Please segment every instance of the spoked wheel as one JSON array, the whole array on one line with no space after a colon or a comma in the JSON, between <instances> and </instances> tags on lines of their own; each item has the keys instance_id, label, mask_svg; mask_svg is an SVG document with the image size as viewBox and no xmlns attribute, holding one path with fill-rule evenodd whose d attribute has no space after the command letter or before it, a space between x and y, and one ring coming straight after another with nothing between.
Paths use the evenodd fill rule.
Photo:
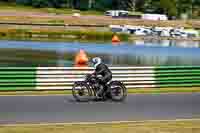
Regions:
<instances>
[{"instance_id":1,"label":"spoked wheel","mask_svg":"<svg viewBox=\"0 0 200 133\"><path fill-rule=\"evenodd\" d=\"M87 83L85 82L75 82L73 86L72 91L73 97L77 100L75 101L83 102L87 102L89 101L92 94L91 95L91 91Z\"/></svg>"},{"instance_id":2,"label":"spoked wheel","mask_svg":"<svg viewBox=\"0 0 200 133\"><path fill-rule=\"evenodd\" d=\"M109 88L110 86L109 90L110 88L110 95L112 100L115 101L121 101L125 100L125 99L127 96L127 90L123 83L118 81L113 81L112 83L111 81Z\"/></svg>"}]
</instances>

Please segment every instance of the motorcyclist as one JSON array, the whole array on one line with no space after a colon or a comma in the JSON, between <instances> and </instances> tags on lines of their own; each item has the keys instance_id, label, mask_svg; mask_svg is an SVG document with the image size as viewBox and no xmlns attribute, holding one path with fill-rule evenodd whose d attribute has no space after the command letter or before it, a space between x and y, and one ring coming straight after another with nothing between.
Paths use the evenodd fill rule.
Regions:
<instances>
[{"instance_id":1,"label":"motorcyclist","mask_svg":"<svg viewBox=\"0 0 200 133\"><path fill-rule=\"evenodd\" d=\"M101 58L97 57L96 57L92 59L93 67L94 65L95 70L93 74L95 75L99 75L103 76L99 79L99 89L97 93L97 96L101 97L106 88L106 84L112 79L112 73L111 71L106 64L102 63L102 62Z\"/></svg>"}]
</instances>

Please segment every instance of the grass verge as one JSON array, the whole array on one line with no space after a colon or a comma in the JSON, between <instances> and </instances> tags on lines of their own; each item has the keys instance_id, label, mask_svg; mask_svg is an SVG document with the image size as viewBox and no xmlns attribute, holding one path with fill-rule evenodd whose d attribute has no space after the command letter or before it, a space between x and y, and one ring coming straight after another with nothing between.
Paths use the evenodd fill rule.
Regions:
<instances>
[{"instance_id":1,"label":"grass verge","mask_svg":"<svg viewBox=\"0 0 200 133\"><path fill-rule=\"evenodd\" d=\"M157 94L174 93L199 93L200 91L200 87L188 87L186 88L148 88L136 89L132 88L134 89L128 89L128 93L131 94ZM42 91L0 91L0 94L1 96L6 95L70 95L72 94L71 90L53 90L49 91L45 90L40 90Z\"/></svg>"},{"instance_id":2,"label":"grass verge","mask_svg":"<svg viewBox=\"0 0 200 133\"><path fill-rule=\"evenodd\" d=\"M200 131L200 120L183 120L181 121L158 121L130 122L122 123L94 124L70 124L40 125L22 125L4 126L0 126L0 132L3 133L199 133Z\"/></svg>"},{"instance_id":3,"label":"grass verge","mask_svg":"<svg viewBox=\"0 0 200 133\"><path fill-rule=\"evenodd\" d=\"M5 28L1 28L0 31L0 38L4 39L5 38L26 39L32 39L36 38L36 39L40 38L41 39L46 38L55 39L59 39L57 38L68 40L68 39L85 40L92 41L99 40L110 41L114 33L109 31L104 31L86 30L75 30L55 29L57 28L49 29L28 29L29 28L25 29ZM121 33L118 35L122 41L128 41L130 35Z\"/></svg>"},{"instance_id":4,"label":"grass verge","mask_svg":"<svg viewBox=\"0 0 200 133\"><path fill-rule=\"evenodd\" d=\"M40 15L36 15L26 14L22 12L17 13L19 14L12 15L1 15L0 18L0 22L9 23L19 23L36 24L40 23L47 24L54 24L55 21L61 22L61 24L66 23L64 24L77 25L126 25L145 26L151 27L153 26L164 27L168 26L169 27L179 27L192 28L199 29L200 24L200 20L189 20L185 21L181 20L158 21L148 20L136 19L132 19L114 18L110 17L101 15L90 15L88 12L88 15L82 15L82 16L78 18L68 14L69 15L53 15L48 13L44 13ZM6 14L6 11L4 11L5 13Z\"/></svg>"}]
</instances>

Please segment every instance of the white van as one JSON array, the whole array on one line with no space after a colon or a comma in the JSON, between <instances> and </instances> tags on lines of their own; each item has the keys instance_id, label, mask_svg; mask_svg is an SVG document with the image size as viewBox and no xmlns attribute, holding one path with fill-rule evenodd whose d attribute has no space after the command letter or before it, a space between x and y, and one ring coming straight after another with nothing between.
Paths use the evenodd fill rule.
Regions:
<instances>
[{"instance_id":1,"label":"white van","mask_svg":"<svg viewBox=\"0 0 200 133\"><path fill-rule=\"evenodd\" d=\"M162 14L142 14L142 19L147 20L168 20L168 17L166 15Z\"/></svg>"},{"instance_id":2,"label":"white van","mask_svg":"<svg viewBox=\"0 0 200 133\"><path fill-rule=\"evenodd\" d=\"M125 32L126 31L126 27L119 25L109 25L109 29L110 28L112 32Z\"/></svg>"},{"instance_id":3,"label":"white van","mask_svg":"<svg viewBox=\"0 0 200 133\"><path fill-rule=\"evenodd\" d=\"M135 35L140 36L145 36L153 34L152 33L152 31L150 29L146 28L138 28L137 30L136 28Z\"/></svg>"},{"instance_id":4,"label":"white van","mask_svg":"<svg viewBox=\"0 0 200 133\"><path fill-rule=\"evenodd\" d=\"M105 14L107 16L125 16L129 14L129 11L121 10L108 10L110 11L106 11Z\"/></svg>"},{"instance_id":5,"label":"white van","mask_svg":"<svg viewBox=\"0 0 200 133\"><path fill-rule=\"evenodd\" d=\"M171 32L172 37L182 37L186 38L193 37L198 37L199 35L198 31L191 29L188 30L184 29L174 29L173 32Z\"/></svg>"}]
</instances>

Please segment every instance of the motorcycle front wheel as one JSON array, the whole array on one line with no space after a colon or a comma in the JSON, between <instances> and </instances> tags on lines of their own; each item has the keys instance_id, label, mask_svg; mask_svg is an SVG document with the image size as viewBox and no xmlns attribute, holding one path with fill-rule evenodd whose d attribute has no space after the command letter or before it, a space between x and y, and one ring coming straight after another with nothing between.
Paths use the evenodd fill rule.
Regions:
<instances>
[{"instance_id":1,"label":"motorcycle front wheel","mask_svg":"<svg viewBox=\"0 0 200 133\"><path fill-rule=\"evenodd\" d=\"M72 88L72 94L76 101L81 102L88 102L90 99L92 95L92 93L87 83L85 82L78 81L80 82L75 82Z\"/></svg>"}]
</instances>

